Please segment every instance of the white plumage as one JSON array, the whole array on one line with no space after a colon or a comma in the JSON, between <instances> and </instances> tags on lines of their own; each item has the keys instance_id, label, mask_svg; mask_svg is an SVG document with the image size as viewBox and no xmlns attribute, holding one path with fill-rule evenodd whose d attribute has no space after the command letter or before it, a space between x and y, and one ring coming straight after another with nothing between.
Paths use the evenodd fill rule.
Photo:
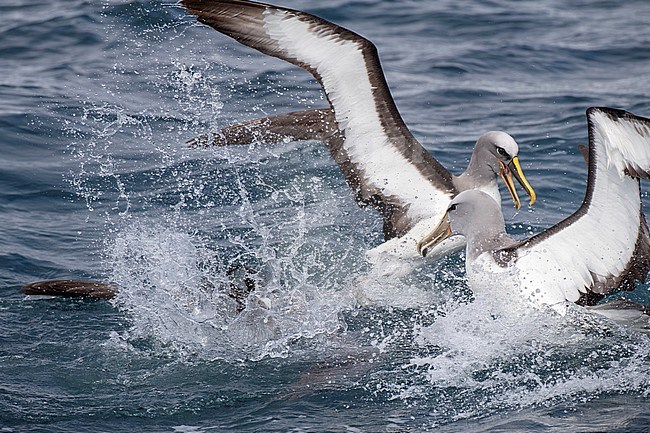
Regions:
<instances>
[{"instance_id":1,"label":"white plumage","mask_svg":"<svg viewBox=\"0 0 650 433\"><path fill-rule=\"evenodd\" d=\"M518 162L518 144L505 132L488 132L478 139L469 169L456 178L420 145L405 125L396 107L386 83L375 46L371 42L355 33L307 13L244 0L184 0L180 3L200 21L229 36L266 54L286 60L311 72L321 84L332 110L316 110L334 124L325 134L322 127L314 129L315 138L323 138L349 184L355 190L358 203L378 207L383 217L386 243L368 253L372 261L383 255L412 259L417 257L416 241L438 223L451 199L460 191L470 188L478 188L500 199L496 176L502 175L517 207L519 203L512 179L513 174L531 197L531 205L535 200L534 192L526 180ZM302 139L311 137L295 123L302 117L290 116L291 122L282 116L250 122L258 129L267 124L287 122L287 138L297 129ZM442 244L437 251L443 254L462 246L462 238ZM313 128L314 111L302 113L306 128Z\"/></svg>"},{"instance_id":2,"label":"white plumage","mask_svg":"<svg viewBox=\"0 0 650 433\"><path fill-rule=\"evenodd\" d=\"M650 236L641 208L639 177L646 177L650 169L650 120L624 111L607 108L590 108L587 112L589 132L588 183L585 198L581 206L574 214L547 230L522 242L514 242L505 232L500 207L484 194L477 191L465 191L453 199L442 225L420 242L422 249L444 237L449 226L467 236L467 270L470 283L475 290L499 290L493 285L503 284L506 290L538 305L549 305L561 310L566 301L592 305L604 295L618 289L632 290L636 279L644 281L650 269Z\"/></svg>"}]
</instances>

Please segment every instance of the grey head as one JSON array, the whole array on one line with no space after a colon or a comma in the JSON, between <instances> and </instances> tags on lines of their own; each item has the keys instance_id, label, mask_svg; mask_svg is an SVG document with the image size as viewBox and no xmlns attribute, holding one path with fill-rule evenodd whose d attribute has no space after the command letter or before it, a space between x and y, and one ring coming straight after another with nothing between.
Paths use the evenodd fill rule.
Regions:
<instances>
[{"instance_id":1,"label":"grey head","mask_svg":"<svg viewBox=\"0 0 650 433\"><path fill-rule=\"evenodd\" d=\"M536 194L528 182L521 168L518 157L519 147L513 137L502 131L490 131L480 136L476 143L467 170L453 180L459 192L476 188L483 189L489 185L496 185L496 179L499 175L504 182L512 198L516 208L520 208L520 202L513 181L513 176L530 197L530 206L536 201Z\"/></svg>"},{"instance_id":2,"label":"grey head","mask_svg":"<svg viewBox=\"0 0 650 433\"><path fill-rule=\"evenodd\" d=\"M450 203L446 213L438 227L422 239L418 244L418 251L425 257L427 251L453 234L463 234L467 240L467 259L470 260L487 251L494 251L512 245L514 241L506 234L504 219L500 205L489 195L479 190L469 190L459 193Z\"/></svg>"}]
</instances>

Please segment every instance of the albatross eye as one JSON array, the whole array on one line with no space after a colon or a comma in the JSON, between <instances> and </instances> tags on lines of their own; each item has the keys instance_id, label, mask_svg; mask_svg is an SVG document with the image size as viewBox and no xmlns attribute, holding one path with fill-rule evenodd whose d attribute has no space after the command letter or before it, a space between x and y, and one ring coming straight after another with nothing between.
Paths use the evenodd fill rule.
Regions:
<instances>
[{"instance_id":1,"label":"albatross eye","mask_svg":"<svg viewBox=\"0 0 650 433\"><path fill-rule=\"evenodd\" d=\"M499 155L503 156L504 157L508 158L509 156L507 152L504 148L500 147L497 146L496 148Z\"/></svg>"},{"instance_id":2,"label":"albatross eye","mask_svg":"<svg viewBox=\"0 0 650 433\"><path fill-rule=\"evenodd\" d=\"M448 212L455 211L457 207L457 204L452 204L450 207L449 205Z\"/></svg>"}]
</instances>

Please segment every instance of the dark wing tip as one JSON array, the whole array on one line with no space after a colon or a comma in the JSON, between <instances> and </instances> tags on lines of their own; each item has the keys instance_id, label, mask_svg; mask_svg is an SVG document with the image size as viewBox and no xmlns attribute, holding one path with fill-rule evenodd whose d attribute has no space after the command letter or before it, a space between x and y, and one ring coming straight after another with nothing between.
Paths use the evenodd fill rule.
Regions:
<instances>
[{"instance_id":1,"label":"dark wing tip","mask_svg":"<svg viewBox=\"0 0 650 433\"><path fill-rule=\"evenodd\" d=\"M264 11L277 11L310 24L313 32L324 38L335 36L342 39L353 40L362 46L370 57L376 57L374 44L351 30L339 26L322 18L303 11L263 3L244 0L181 0L180 5L196 16L198 21L209 26L222 33L227 35L244 44L256 49L265 54L280 58L306 69L313 74L314 70L313 65L308 65L284 52L273 38L266 34L264 18Z\"/></svg>"},{"instance_id":2,"label":"dark wing tip","mask_svg":"<svg viewBox=\"0 0 650 433\"><path fill-rule=\"evenodd\" d=\"M212 147L224 147L230 144L238 144L240 143L229 142L227 138L223 133L216 133L212 132L212 133L203 134L187 141L186 144L189 148L196 149L206 149Z\"/></svg>"},{"instance_id":3,"label":"dark wing tip","mask_svg":"<svg viewBox=\"0 0 650 433\"><path fill-rule=\"evenodd\" d=\"M200 15L212 13L216 13L234 8L264 9L272 6L262 3L249 1L235 0L181 0L179 5L185 8L191 13L195 15Z\"/></svg>"},{"instance_id":4,"label":"dark wing tip","mask_svg":"<svg viewBox=\"0 0 650 433\"><path fill-rule=\"evenodd\" d=\"M630 131L634 130L636 134L643 139L650 141L650 118L639 116L624 110L607 107L589 107L586 112L588 121L590 146L593 138L593 133L597 120L594 115L598 113L602 113L612 122L624 125ZM624 169L624 173L634 178L650 179L650 168L643 166L647 163L630 158L625 160Z\"/></svg>"},{"instance_id":5,"label":"dark wing tip","mask_svg":"<svg viewBox=\"0 0 650 433\"><path fill-rule=\"evenodd\" d=\"M225 6L242 6L263 7L268 6L262 3L244 0L182 0L178 3L184 8L198 10L196 11L213 9Z\"/></svg>"},{"instance_id":6,"label":"dark wing tip","mask_svg":"<svg viewBox=\"0 0 650 433\"><path fill-rule=\"evenodd\" d=\"M188 147L193 149L202 148L206 148L210 147L210 134L203 134L199 136L198 136L186 141L187 148Z\"/></svg>"},{"instance_id":7,"label":"dark wing tip","mask_svg":"<svg viewBox=\"0 0 650 433\"><path fill-rule=\"evenodd\" d=\"M631 113L627 112L627 111L610 107L604 107L589 107L586 111L587 116L591 116L593 114L597 112L602 112L606 114L613 120L617 120L618 118L622 118Z\"/></svg>"},{"instance_id":8,"label":"dark wing tip","mask_svg":"<svg viewBox=\"0 0 650 433\"><path fill-rule=\"evenodd\" d=\"M599 107L589 107L586 111L587 117L590 118L594 114L600 112L606 115L611 120L616 122L621 119L632 120L641 120L646 121L650 120L633 114L627 111L620 109L609 107L605 107L601 106Z\"/></svg>"},{"instance_id":9,"label":"dark wing tip","mask_svg":"<svg viewBox=\"0 0 650 433\"><path fill-rule=\"evenodd\" d=\"M625 120L647 124L650 124L650 118L645 117L636 115L630 112L620 109L609 107L589 107L586 111L587 117L590 118L594 113L601 112L607 115L612 121Z\"/></svg>"},{"instance_id":10,"label":"dark wing tip","mask_svg":"<svg viewBox=\"0 0 650 433\"><path fill-rule=\"evenodd\" d=\"M113 298L117 295L118 291L117 287L104 283L92 281L70 280L47 280L31 283L26 285L21 288L20 292L27 295L57 296L66 297L80 297L104 299L109 299Z\"/></svg>"},{"instance_id":11,"label":"dark wing tip","mask_svg":"<svg viewBox=\"0 0 650 433\"><path fill-rule=\"evenodd\" d=\"M187 142L188 147L197 148L222 147L236 145L249 145L255 143L278 143L299 140L320 140L325 142L329 148L331 140L340 135L333 111L327 108L298 111L250 120L240 124L231 125L223 128L218 132L213 132L195 137Z\"/></svg>"}]
</instances>

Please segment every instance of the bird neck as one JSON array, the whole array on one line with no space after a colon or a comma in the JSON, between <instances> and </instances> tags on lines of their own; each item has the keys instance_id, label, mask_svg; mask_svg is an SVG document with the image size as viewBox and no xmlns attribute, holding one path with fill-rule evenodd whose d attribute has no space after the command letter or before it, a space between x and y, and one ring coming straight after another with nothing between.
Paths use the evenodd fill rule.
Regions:
<instances>
[{"instance_id":1,"label":"bird neck","mask_svg":"<svg viewBox=\"0 0 650 433\"><path fill-rule=\"evenodd\" d=\"M491 196L497 203L501 203L501 198L497 178L488 167L482 169L482 171L471 169L471 162L467 170L459 176L453 178L454 186L460 191L475 189L481 190Z\"/></svg>"},{"instance_id":2,"label":"bird neck","mask_svg":"<svg viewBox=\"0 0 650 433\"><path fill-rule=\"evenodd\" d=\"M513 239L506 233L503 220L488 224L475 224L471 233L466 235L467 241L467 245L466 250L467 260L474 260L480 255L485 252L492 251L507 247L513 243Z\"/></svg>"},{"instance_id":3,"label":"bird neck","mask_svg":"<svg viewBox=\"0 0 650 433\"><path fill-rule=\"evenodd\" d=\"M467 169L460 175L456 179L457 183L461 190L474 189L484 189L490 186L497 188L496 178L499 172L499 165L496 159L483 144L480 140L474 148Z\"/></svg>"}]
</instances>

